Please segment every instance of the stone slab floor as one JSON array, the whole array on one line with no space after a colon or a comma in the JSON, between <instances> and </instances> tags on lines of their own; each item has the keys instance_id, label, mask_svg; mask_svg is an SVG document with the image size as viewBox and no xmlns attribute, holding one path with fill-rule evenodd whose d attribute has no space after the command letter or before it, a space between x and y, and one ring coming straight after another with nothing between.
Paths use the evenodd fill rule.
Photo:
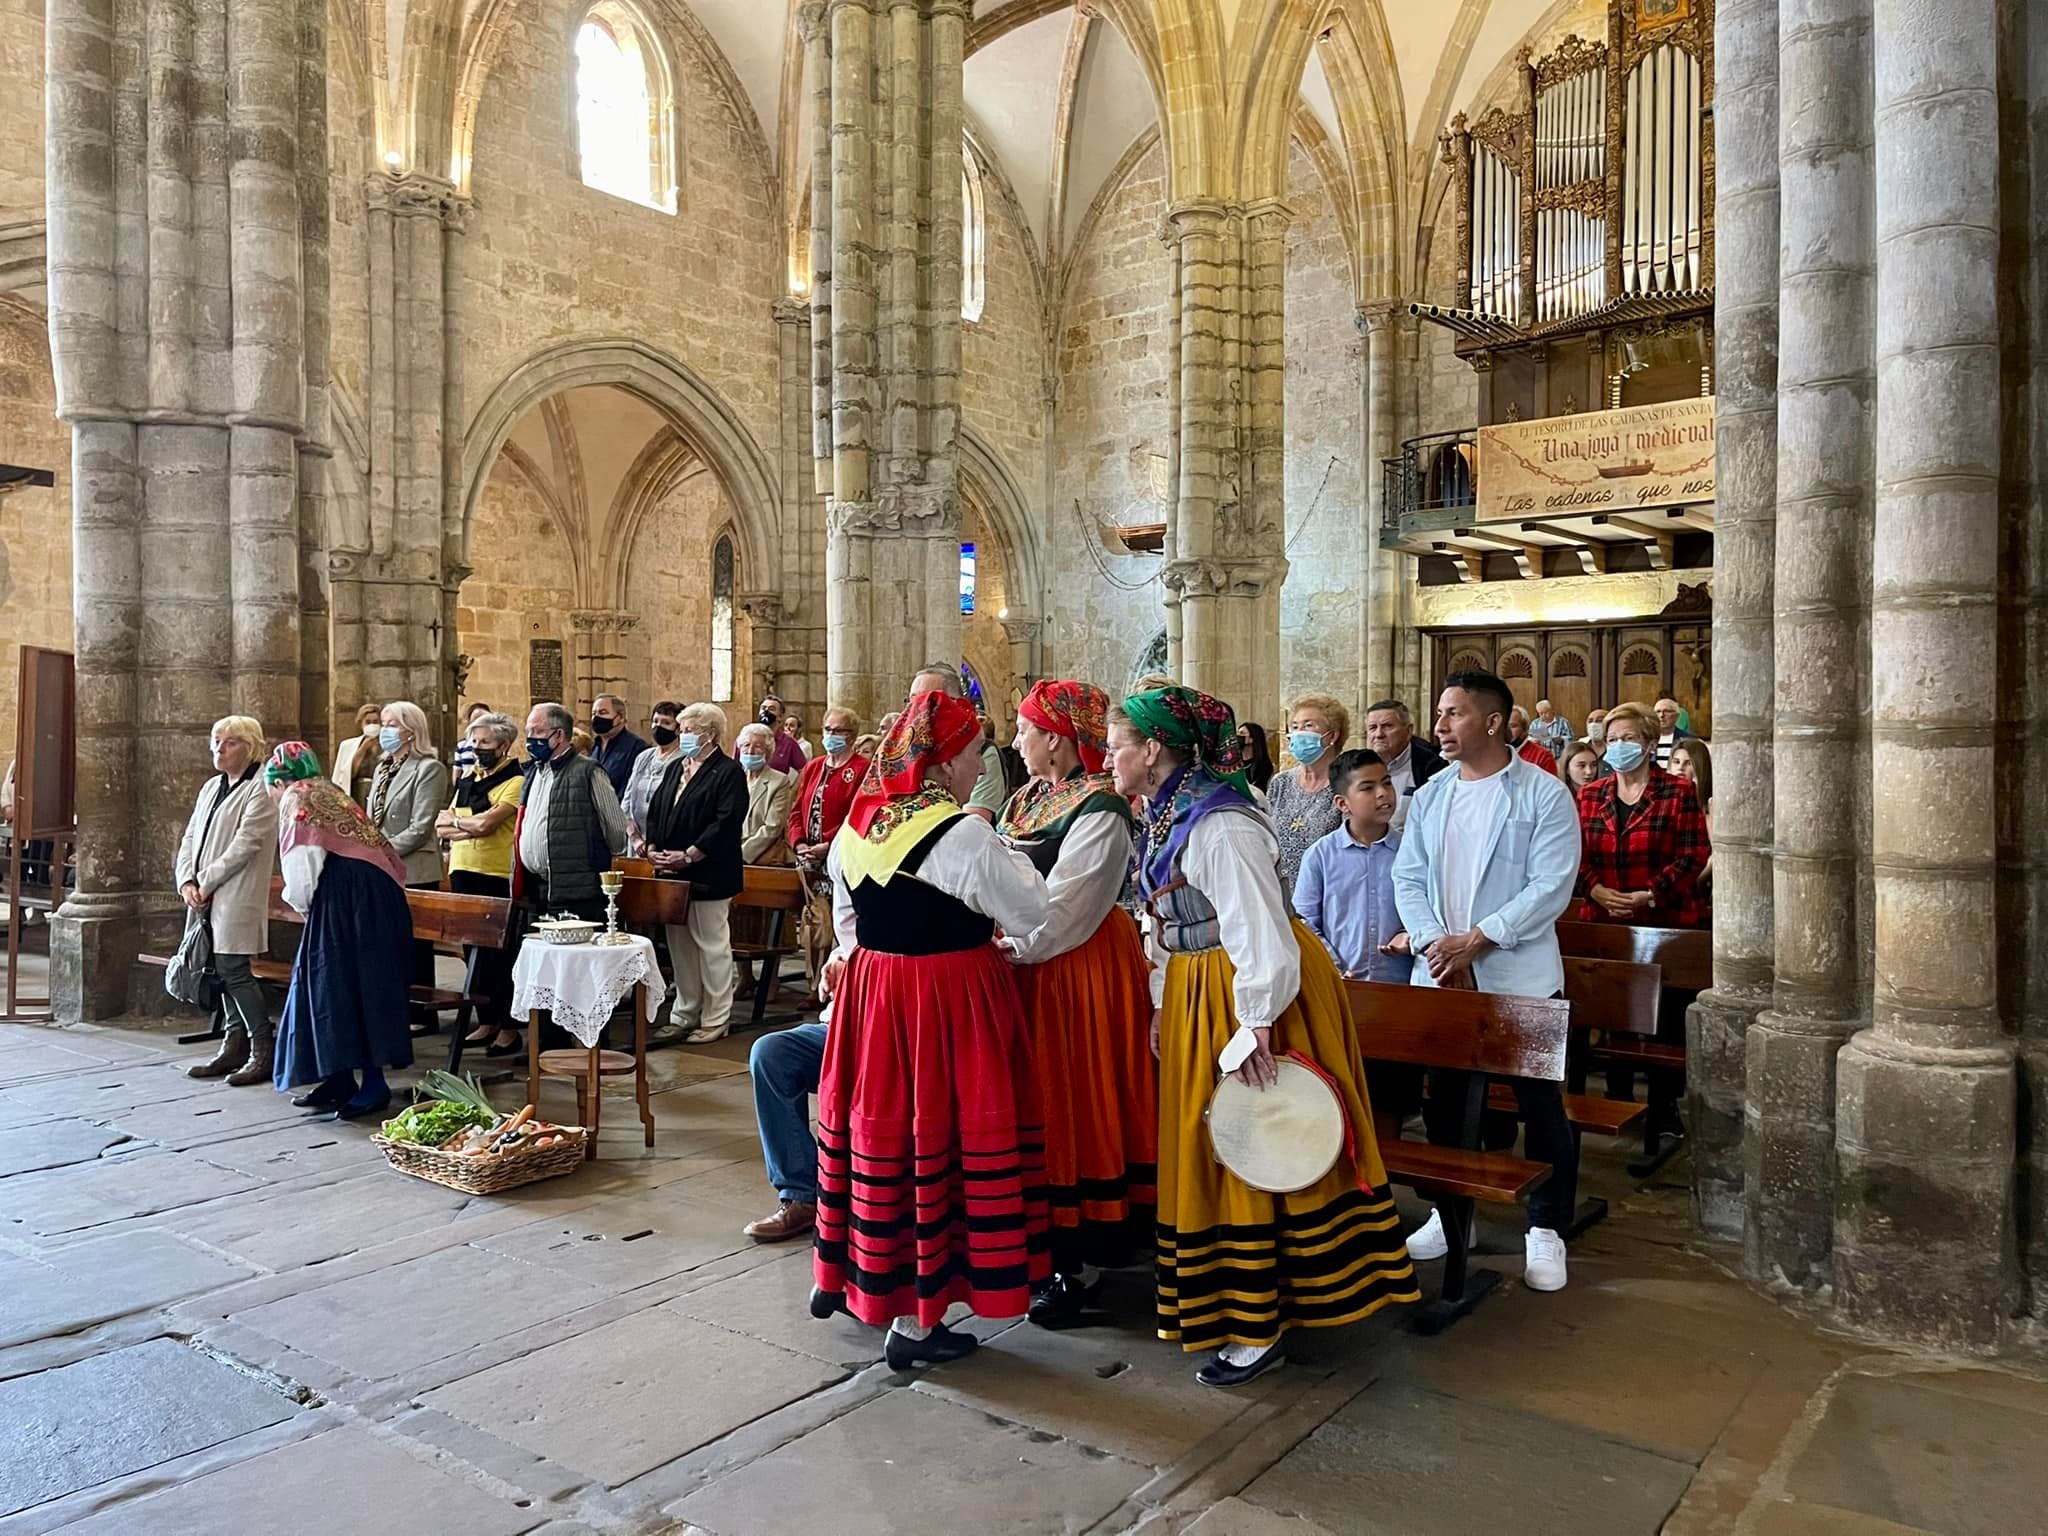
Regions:
<instances>
[{"instance_id":1,"label":"stone slab floor","mask_svg":"<svg viewBox=\"0 0 2048 1536\"><path fill-rule=\"evenodd\" d=\"M2048 1529L2048 1381L2009 1370L1894 1353L1829 1335L1730 1278L1729 1257L1686 1229L1681 1164L1641 1191L1622 1172L1622 1149L1588 1144L1588 1183L1614 1210L1574 1248L1570 1289L1543 1297L1510 1282L1444 1337L1419 1338L1398 1317L1299 1340L1295 1362L1240 1395L1195 1386L1187 1359L1148 1336L1143 1274L1113 1277L1130 1328L1052 1335L1019 1323L976 1325L988 1344L971 1360L908 1377L878 1364L878 1335L806 1314L807 1253L751 1246L739 1227L766 1208L740 1037L700 1051L658 1053L657 1146L646 1152L626 1100L609 1098L602 1159L577 1174L493 1199L471 1199L388 1171L361 1128L306 1118L273 1092L189 1081L169 1028L61 1028L0 1024L0 1535L202 1536L267 1531L435 1536L689 1531L729 1536L1146 1532L1167 1536L1463 1535L1486 1530L1579 1536L1983 1536ZM551 1084L543 1112L571 1118L566 1087Z\"/></svg>"}]
</instances>

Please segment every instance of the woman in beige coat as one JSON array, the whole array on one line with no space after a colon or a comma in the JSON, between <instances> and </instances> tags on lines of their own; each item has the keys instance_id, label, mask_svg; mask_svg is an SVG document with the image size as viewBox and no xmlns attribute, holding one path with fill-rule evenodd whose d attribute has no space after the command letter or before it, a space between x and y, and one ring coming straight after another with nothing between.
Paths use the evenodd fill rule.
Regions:
<instances>
[{"instance_id":1,"label":"woman in beige coat","mask_svg":"<svg viewBox=\"0 0 2048 1536\"><path fill-rule=\"evenodd\" d=\"M425 713L412 701L396 701L383 707L378 743L384 755L375 771L365 808L370 820L379 828L403 862L407 888L439 888L444 869L437 829L438 816L451 798L449 769L437 759ZM434 948L431 941L415 940L412 984L432 989L435 982ZM421 1016L414 1033L433 1033L437 1027L433 1014Z\"/></svg>"},{"instance_id":2,"label":"woman in beige coat","mask_svg":"<svg viewBox=\"0 0 2048 1536\"><path fill-rule=\"evenodd\" d=\"M226 1077L231 1086L244 1086L270 1080L273 1037L260 985L251 972L250 959L267 951L267 911L277 851L276 808L259 780L265 745L260 724L249 716L228 716L214 723L211 733L212 761L218 772L201 787L176 856L175 879L191 920L210 924L215 968L224 990L225 1036L213 1059L187 1069L193 1078Z\"/></svg>"}]
</instances>

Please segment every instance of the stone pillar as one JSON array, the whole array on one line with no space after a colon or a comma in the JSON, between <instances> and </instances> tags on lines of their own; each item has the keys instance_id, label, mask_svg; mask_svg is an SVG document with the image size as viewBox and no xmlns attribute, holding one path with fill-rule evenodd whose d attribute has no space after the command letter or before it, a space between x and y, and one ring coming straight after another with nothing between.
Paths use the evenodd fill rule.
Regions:
<instances>
[{"instance_id":1,"label":"stone pillar","mask_svg":"<svg viewBox=\"0 0 2048 1536\"><path fill-rule=\"evenodd\" d=\"M810 307L797 299L782 299L774 303L780 387L778 472L782 489L782 572L762 572L763 577L780 579L780 587L741 598L752 622L754 667L769 673L780 698L802 709L808 723L832 702L825 697L825 496L816 488L812 468L811 361L812 321Z\"/></svg>"},{"instance_id":2,"label":"stone pillar","mask_svg":"<svg viewBox=\"0 0 2048 1536\"><path fill-rule=\"evenodd\" d=\"M571 654L568 658L568 675L573 681L572 697L563 700L582 720L598 694L612 692L627 698L640 707L652 702L646 691L645 636L639 630L639 614L617 609L579 609L570 611Z\"/></svg>"},{"instance_id":3,"label":"stone pillar","mask_svg":"<svg viewBox=\"0 0 2048 1536\"><path fill-rule=\"evenodd\" d=\"M1360 648L1364 671L1360 714L1376 700L1397 696L1395 662L1400 586L1403 575L1399 556L1379 546L1394 511L1386 505L1383 463L1398 453L1396 386L1399 347L1394 304L1361 305L1358 314L1366 352L1363 376L1365 527L1360 552L1361 633Z\"/></svg>"},{"instance_id":4,"label":"stone pillar","mask_svg":"<svg viewBox=\"0 0 2048 1536\"><path fill-rule=\"evenodd\" d=\"M53 921L53 994L60 1019L103 1018L127 1006L131 960L151 923L166 939L177 923L168 875L186 806L167 786L204 775L206 727L230 708L256 714L272 737L299 734L301 705L299 444L307 435L308 334L324 370L324 225L303 220L301 142L324 131L325 8L304 0L230 0L225 6L114 6L107 0L57 0L48 8L46 130L50 325L60 416L72 425L80 843L78 888Z\"/></svg>"},{"instance_id":5,"label":"stone pillar","mask_svg":"<svg viewBox=\"0 0 2048 1536\"><path fill-rule=\"evenodd\" d=\"M1998 1343L2016 1301L2012 1192L2017 1116L2012 1044L2002 1029L1998 986L1994 737L1999 690L1994 655L2000 531L1999 101L1997 87L1998 0L1875 0L1874 19L1877 354L1876 490L1871 648L1876 928L1872 1027L1856 1036L1839 1056L1839 1186L1835 1198L1835 1297L1850 1323L1949 1347L1981 1348Z\"/></svg>"},{"instance_id":6,"label":"stone pillar","mask_svg":"<svg viewBox=\"0 0 2048 1536\"><path fill-rule=\"evenodd\" d=\"M1011 618L1000 621L1010 648L1013 673L1021 690L1028 691L1033 682L1039 679L1041 662L1038 648L1041 626L1039 620L1026 618Z\"/></svg>"},{"instance_id":7,"label":"stone pillar","mask_svg":"<svg viewBox=\"0 0 2048 1536\"><path fill-rule=\"evenodd\" d=\"M1773 654L1775 675L1773 1008L1758 1016L1745 1038L1745 1263L1752 1277L1805 1289L1829 1279L1835 1176L1835 1055L1863 1018L1865 973L1858 959L1858 855L1868 838L1858 811L1866 786L1872 367L1870 0L1782 0L1779 49L1780 327Z\"/></svg>"},{"instance_id":8,"label":"stone pillar","mask_svg":"<svg viewBox=\"0 0 2048 1536\"><path fill-rule=\"evenodd\" d=\"M1171 603L1178 599L1181 681L1232 703L1240 719L1274 721L1280 709L1278 597L1287 569L1284 551L1284 375L1284 205L1268 202L1249 212L1212 201L1187 201L1172 209L1167 220L1177 256L1178 381L1175 418L1179 461L1170 555L1161 572Z\"/></svg>"},{"instance_id":9,"label":"stone pillar","mask_svg":"<svg viewBox=\"0 0 2048 1536\"><path fill-rule=\"evenodd\" d=\"M829 0L825 13L830 140L829 199L812 214L827 230L825 275L815 277L814 326L824 325L830 360L830 456L826 582L829 696L871 719L893 705L924 661L959 659L958 557L959 513L955 468L959 376L962 84L966 0Z\"/></svg>"},{"instance_id":10,"label":"stone pillar","mask_svg":"<svg viewBox=\"0 0 2048 1536\"><path fill-rule=\"evenodd\" d=\"M1710 1231L1733 1237L1743 1229L1742 1158L1746 1036L1759 1011L1771 1003L1773 950L1773 593L1776 550L1779 208L1778 121L1778 0L1721 0L1715 14L1717 101L1714 122L1718 197L1715 331L1717 472L1713 637L1715 692L1713 747L1716 771L1714 984L1697 1002L1687 1023L1694 1216Z\"/></svg>"}]
</instances>

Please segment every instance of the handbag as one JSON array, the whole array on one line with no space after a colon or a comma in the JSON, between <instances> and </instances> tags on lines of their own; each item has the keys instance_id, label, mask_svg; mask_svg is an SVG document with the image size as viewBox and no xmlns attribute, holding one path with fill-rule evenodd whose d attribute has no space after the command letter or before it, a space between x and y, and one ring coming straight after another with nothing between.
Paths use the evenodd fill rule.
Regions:
<instances>
[{"instance_id":1,"label":"handbag","mask_svg":"<svg viewBox=\"0 0 2048 1536\"><path fill-rule=\"evenodd\" d=\"M164 984L166 992L175 999L209 1009L214 1006L219 990L219 981L214 969L214 952L209 921L203 913L188 912L185 932L177 950L166 967Z\"/></svg>"}]
</instances>

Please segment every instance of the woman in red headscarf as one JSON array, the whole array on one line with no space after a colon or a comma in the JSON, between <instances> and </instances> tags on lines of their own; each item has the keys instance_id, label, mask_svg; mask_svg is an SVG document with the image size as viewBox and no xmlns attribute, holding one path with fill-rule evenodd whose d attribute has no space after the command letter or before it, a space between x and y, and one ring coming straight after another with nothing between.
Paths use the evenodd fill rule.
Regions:
<instances>
[{"instance_id":1,"label":"woman in red headscarf","mask_svg":"<svg viewBox=\"0 0 2048 1536\"><path fill-rule=\"evenodd\" d=\"M819 1090L819 1160L812 1312L821 1318L841 1309L888 1331L884 1355L892 1369L959 1358L976 1347L975 1337L943 1326L948 1307L960 1301L985 1318L1025 1313L1032 1288L1051 1274L1039 1095L1013 971L993 942L995 928L1029 934L1046 921L1046 888L1025 857L1005 847L990 823L961 810L981 772L980 724L968 703L929 691L914 696L883 741L828 858L838 944L822 975L832 1010Z\"/></svg>"},{"instance_id":2,"label":"woman in red headscarf","mask_svg":"<svg viewBox=\"0 0 2048 1536\"><path fill-rule=\"evenodd\" d=\"M1037 682L1020 706L1016 745L1032 778L1006 805L997 828L1047 878L1048 919L1036 929L1001 941L1022 965L1020 980L1045 1112L1047 1177L1053 1225L1054 1278L1033 1298L1029 1316L1042 1327L1067 1328L1103 1319L1090 1305L1100 1285L1094 1267L1127 1265L1149 1241L1155 1213L1158 1109L1156 1067L1147 1042L1151 1009L1147 961L1135 922L1118 903L1130 874L1134 849L1132 812L1105 770L1107 695L1077 680Z\"/></svg>"}]
</instances>

